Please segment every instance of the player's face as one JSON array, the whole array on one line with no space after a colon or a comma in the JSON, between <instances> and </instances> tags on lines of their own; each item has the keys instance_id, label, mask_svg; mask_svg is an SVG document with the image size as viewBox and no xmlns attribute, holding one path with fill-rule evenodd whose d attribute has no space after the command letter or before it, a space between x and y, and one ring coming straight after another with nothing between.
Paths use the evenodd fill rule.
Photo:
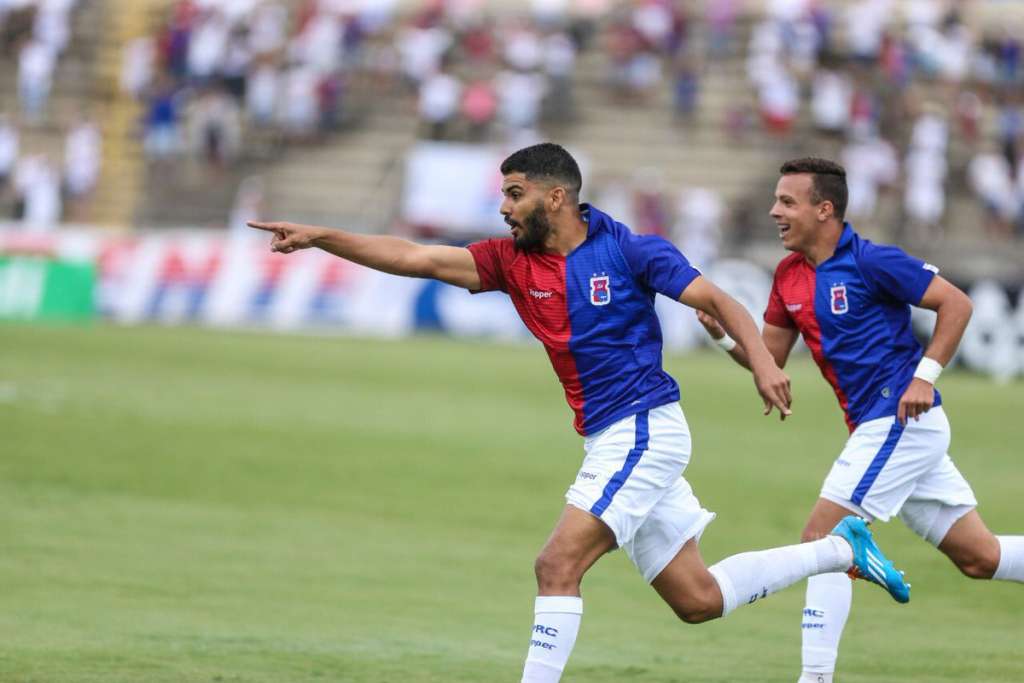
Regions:
<instances>
[{"instance_id":1,"label":"player's face","mask_svg":"<svg viewBox=\"0 0 1024 683\"><path fill-rule=\"evenodd\" d=\"M784 248L791 251L804 251L812 244L818 232L819 217L821 205L812 202L813 182L811 174L791 174L780 176L775 193L775 201L771 208L770 214L775 221Z\"/></svg>"},{"instance_id":2,"label":"player's face","mask_svg":"<svg viewBox=\"0 0 1024 683\"><path fill-rule=\"evenodd\" d=\"M500 210L511 230L515 247L522 251L541 251L551 231L551 225L544 208L545 189L528 181L523 174L513 173L504 178L502 189L504 197Z\"/></svg>"}]
</instances>

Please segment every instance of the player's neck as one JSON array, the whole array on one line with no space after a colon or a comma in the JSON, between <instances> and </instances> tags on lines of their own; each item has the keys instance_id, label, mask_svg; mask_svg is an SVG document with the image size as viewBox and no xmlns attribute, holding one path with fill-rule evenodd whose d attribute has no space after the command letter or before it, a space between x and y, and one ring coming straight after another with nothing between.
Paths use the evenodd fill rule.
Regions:
<instances>
[{"instance_id":1,"label":"player's neck","mask_svg":"<svg viewBox=\"0 0 1024 683\"><path fill-rule=\"evenodd\" d=\"M577 215L561 223L554 223L545 244L545 251L563 256L567 256L586 240L588 233L588 224Z\"/></svg>"},{"instance_id":2,"label":"player's neck","mask_svg":"<svg viewBox=\"0 0 1024 683\"><path fill-rule=\"evenodd\" d=\"M834 255L843 230L842 225L825 224L821 230L816 241L801 251L805 258L812 266L817 267Z\"/></svg>"}]
</instances>

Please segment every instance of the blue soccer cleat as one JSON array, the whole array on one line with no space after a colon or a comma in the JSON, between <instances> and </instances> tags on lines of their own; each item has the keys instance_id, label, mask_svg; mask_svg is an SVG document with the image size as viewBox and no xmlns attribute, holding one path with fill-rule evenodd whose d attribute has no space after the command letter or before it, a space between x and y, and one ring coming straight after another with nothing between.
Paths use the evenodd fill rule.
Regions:
<instances>
[{"instance_id":1,"label":"blue soccer cleat","mask_svg":"<svg viewBox=\"0 0 1024 683\"><path fill-rule=\"evenodd\" d=\"M910 598L910 585L904 581L903 572L896 570L892 562L886 558L875 542L865 520L859 517L851 515L843 518L830 533L845 539L853 549L853 565L847 573L853 578L864 579L883 586L898 603L908 603Z\"/></svg>"}]
</instances>

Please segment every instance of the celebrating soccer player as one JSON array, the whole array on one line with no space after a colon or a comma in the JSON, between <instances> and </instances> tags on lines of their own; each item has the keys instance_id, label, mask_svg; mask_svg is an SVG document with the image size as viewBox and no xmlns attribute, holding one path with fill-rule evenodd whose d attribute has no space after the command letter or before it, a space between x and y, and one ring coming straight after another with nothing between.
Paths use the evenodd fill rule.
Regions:
<instances>
[{"instance_id":1,"label":"celebrating soccer player","mask_svg":"<svg viewBox=\"0 0 1024 683\"><path fill-rule=\"evenodd\" d=\"M771 210L784 248L793 252L779 263L764 318L763 340L779 366L783 367L800 333L824 376L836 393L851 434L829 473L801 538L808 543L821 538L841 519L853 512L868 520L888 521L894 515L949 557L964 574L972 578L1024 581L1024 536L994 536L977 513L974 493L947 453L951 431L935 383L958 346L973 309L968 296L937 274L938 269L892 246L878 245L861 238L843 218L847 202L846 170L831 161L809 157L784 163ZM803 639L801 683L832 683L840 638L853 600L850 580L843 573L815 575L808 580L802 628ZM739 364L752 368L746 345L734 345L714 315L698 309L699 320ZM938 312L928 349L923 349L911 332L910 305Z\"/></svg>"},{"instance_id":2,"label":"celebrating soccer player","mask_svg":"<svg viewBox=\"0 0 1024 683\"><path fill-rule=\"evenodd\" d=\"M714 619L812 575L855 570L883 586L899 602L909 601L909 587L873 542L864 521L852 516L837 522L830 533L813 542L736 555L706 568L696 542L714 515L703 508L682 474L690 459L691 441L676 382L662 368L662 336L653 301L657 292L715 317L742 347L767 414L774 408L789 415L789 381L776 364L744 308L706 279L668 242L656 236L639 236L593 206L578 203L582 180L576 161L561 146L545 143L519 150L502 162L502 213L512 236L473 243L467 248L418 244L390 236L368 236L312 226L255 222L250 226L273 233L272 250L286 253L314 246L364 266L399 275L434 278L476 292L500 290L508 294L527 327L543 343L575 416L575 428L584 438L585 458L566 495L567 505L535 563L538 592L523 682L558 682L575 642L583 610L580 585L584 573L606 552L622 546L643 576L682 620L693 623Z\"/></svg>"}]
</instances>

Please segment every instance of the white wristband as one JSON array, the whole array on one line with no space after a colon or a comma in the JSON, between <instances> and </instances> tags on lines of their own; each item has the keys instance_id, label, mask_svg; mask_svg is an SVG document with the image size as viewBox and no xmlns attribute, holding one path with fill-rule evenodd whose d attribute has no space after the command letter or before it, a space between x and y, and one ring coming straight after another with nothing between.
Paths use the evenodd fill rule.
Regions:
<instances>
[{"instance_id":1,"label":"white wristband","mask_svg":"<svg viewBox=\"0 0 1024 683\"><path fill-rule=\"evenodd\" d=\"M727 352L732 351L736 347L737 343L736 341L727 335L726 335L721 338L714 340L717 345Z\"/></svg>"},{"instance_id":2,"label":"white wristband","mask_svg":"<svg viewBox=\"0 0 1024 683\"><path fill-rule=\"evenodd\" d=\"M913 376L934 385L942 372L943 366L933 359L926 357L922 357L915 371Z\"/></svg>"}]
</instances>

